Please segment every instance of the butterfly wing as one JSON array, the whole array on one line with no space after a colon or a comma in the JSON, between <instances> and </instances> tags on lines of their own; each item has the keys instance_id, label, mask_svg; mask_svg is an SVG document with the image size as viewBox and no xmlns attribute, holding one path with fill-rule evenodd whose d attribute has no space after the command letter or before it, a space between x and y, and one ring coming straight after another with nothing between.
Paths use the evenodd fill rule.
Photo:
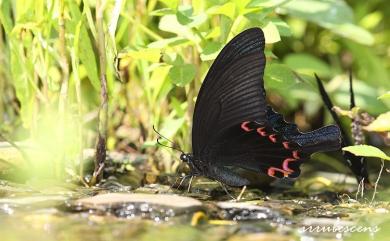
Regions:
<instances>
[{"instance_id":1,"label":"butterfly wing","mask_svg":"<svg viewBox=\"0 0 390 241\"><path fill-rule=\"evenodd\" d=\"M265 42L262 30L258 28L252 28L241 33L231 40L222 50L212 65L203 83L198 95L194 110L192 134L192 147L194 156L199 157L206 155L211 150L208 150L221 134L230 127L245 120L249 120L256 121L261 123L265 121L266 111L265 92L263 88L263 74L265 65L264 46Z\"/></svg>"},{"instance_id":2,"label":"butterfly wing","mask_svg":"<svg viewBox=\"0 0 390 241\"><path fill-rule=\"evenodd\" d=\"M223 139L212 148L215 152L214 156L218 156L216 165L239 167L257 172L261 172L274 177L287 177L294 178L300 175L300 171L299 167L313 152L335 150L340 148L340 131L338 127L334 125L327 126L307 133L301 133L295 124L286 122L281 114L274 111L268 105L267 110L267 120L266 124L249 121L245 121L240 124L230 128L225 134Z\"/></svg>"}]
</instances>

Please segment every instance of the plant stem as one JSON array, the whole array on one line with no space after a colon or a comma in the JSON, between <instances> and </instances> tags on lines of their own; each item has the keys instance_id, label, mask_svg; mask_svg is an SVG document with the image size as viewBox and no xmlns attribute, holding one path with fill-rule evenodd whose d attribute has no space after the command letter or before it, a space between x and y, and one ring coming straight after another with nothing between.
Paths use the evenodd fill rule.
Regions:
<instances>
[{"instance_id":1,"label":"plant stem","mask_svg":"<svg viewBox=\"0 0 390 241\"><path fill-rule=\"evenodd\" d=\"M384 161L382 158L381 163L381 168L378 175L377 179L374 185L374 191L370 204L371 206L375 198L377 192L377 188L382 172L384 168Z\"/></svg>"},{"instance_id":2,"label":"plant stem","mask_svg":"<svg viewBox=\"0 0 390 241\"><path fill-rule=\"evenodd\" d=\"M106 68L105 39L103 25L103 16L104 4L101 4L101 0L97 0L96 3L96 16L97 38L97 43L99 58L100 81L101 85L101 102L98 119L99 123L98 130L98 138L96 147L95 166L94 174L90 184L92 185L101 180L102 176L102 171L104 166L104 162L106 158L106 149L107 133L108 111L108 98L107 91Z\"/></svg>"},{"instance_id":3,"label":"plant stem","mask_svg":"<svg viewBox=\"0 0 390 241\"><path fill-rule=\"evenodd\" d=\"M61 145L64 145L65 125L65 120L67 100L68 93L69 71L69 65L67 56L66 51L65 26L64 12L65 6L65 0L60 0L60 4L59 27L59 45L60 61L60 65L62 73L62 78L60 91L59 102L59 125L58 136ZM60 156L57 161L56 170L56 178L62 177L63 165L62 159L63 161L65 154L63 150L61 154L60 152Z\"/></svg>"}]
</instances>

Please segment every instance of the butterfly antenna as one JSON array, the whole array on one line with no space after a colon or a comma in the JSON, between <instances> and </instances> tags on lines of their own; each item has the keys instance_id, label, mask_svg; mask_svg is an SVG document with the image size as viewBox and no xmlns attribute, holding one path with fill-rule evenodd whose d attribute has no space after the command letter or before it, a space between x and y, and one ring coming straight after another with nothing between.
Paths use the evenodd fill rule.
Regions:
<instances>
[{"instance_id":1,"label":"butterfly antenna","mask_svg":"<svg viewBox=\"0 0 390 241\"><path fill-rule=\"evenodd\" d=\"M355 101L353 87L352 69L351 67L349 70L349 77L350 93L350 109L351 109L355 107Z\"/></svg>"},{"instance_id":2,"label":"butterfly antenna","mask_svg":"<svg viewBox=\"0 0 390 241\"><path fill-rule=\"evenodd\" d=\"M157 133L159 137L158 137L156 141L158 145L172 149L178 151L182 153L183 153L185 152L180 149L175 147L176 143L175 143L166 137L164 136L159 132L158 132L154 126L153 124L153 129L155 133ZM167 141L173 145L171 146L169 146L164 144L160 142L161 139L165 139Z\"/></svg>"}]
</instances>

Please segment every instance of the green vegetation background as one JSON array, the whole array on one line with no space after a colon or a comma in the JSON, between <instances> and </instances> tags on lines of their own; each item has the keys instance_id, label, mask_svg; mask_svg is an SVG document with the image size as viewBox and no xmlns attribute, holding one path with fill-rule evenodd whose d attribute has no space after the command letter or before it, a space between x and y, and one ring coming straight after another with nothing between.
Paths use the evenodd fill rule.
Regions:
<instances>
[{"instance_id":1,"label":"green vegetation background","mask_svg":"<svg viewBox=\"0 0 390 241\"><path fill-rule=\"evenodd\" d=\"M332 121L324 107L314 82L313 73L317 74L325 80L327 90L338 107L349 108L349 98L347 73L349 68L353 70L357 106L375 117L389 111L390 104L387 92L390 88L390 39L389 18L390 6L387 1L375 0L231 0L151 0L107 1L71 0L20 0L16 1L2 0L0 4L0 94L0 133L9 140L25 142L29 140L44 151L33 155L33 166L44 167L45 172L59 176L64 166L70 174L83 158L81 150L95 146L97 136L101 86L100 77L102 66L107 78L109 103L108 108L107 149L138 153L151 153L150 160L156 160L158 169L171 172L177 167L178 161L168 149L156 149L152 125L156 125L161 133L172 139L185 150L191 150L191 135L190 130L193 108L200 85L212 62L222 47L234 36L249 27L260 27L265 31L267 64L265 75L265 85L269 102L290 121L295 121L303 131L317 128ZM98 36L102 32L104 36L105 57L98 49ZM96 18L101 13L103 17L103 33L99 28ZM342 169L336 161L327 163L335 169ZM101 58L106 59L106 66L102 65ZM380 127L387 132L390 126ZM58 172L51 171L54 166ZM387 124L390 118L387 113Z\"/></svg>"}]
</instances>

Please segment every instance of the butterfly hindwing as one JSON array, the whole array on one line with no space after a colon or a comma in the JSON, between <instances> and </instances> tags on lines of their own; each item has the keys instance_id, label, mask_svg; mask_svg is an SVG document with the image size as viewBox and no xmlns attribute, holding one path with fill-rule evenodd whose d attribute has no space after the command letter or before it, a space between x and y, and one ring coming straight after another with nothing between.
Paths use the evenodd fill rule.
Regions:
<instances>
[{"instance_id":1,"label":"butterfly hindwing","mask_svg":"<svg viewBox=\"0 0 390 241\"><path fill-rule=\"evenodd\" d=\"M339 131L336 126L329 126L307 133L301 133L295 124L284 121L283 116L275 112L268 105L267 112L267 122L264 124L251 121L244 121L240 124L233 127L225 133L224 137L220 141L213 149L219 153L213 153L217 158L217 165L222 165L238 167L266 174L270 176L280 178L285 177L294 178L299 176L300 172L299 166L313 153L319 151L332 150L340 146Z\"/></svg>"}]
</instances>

